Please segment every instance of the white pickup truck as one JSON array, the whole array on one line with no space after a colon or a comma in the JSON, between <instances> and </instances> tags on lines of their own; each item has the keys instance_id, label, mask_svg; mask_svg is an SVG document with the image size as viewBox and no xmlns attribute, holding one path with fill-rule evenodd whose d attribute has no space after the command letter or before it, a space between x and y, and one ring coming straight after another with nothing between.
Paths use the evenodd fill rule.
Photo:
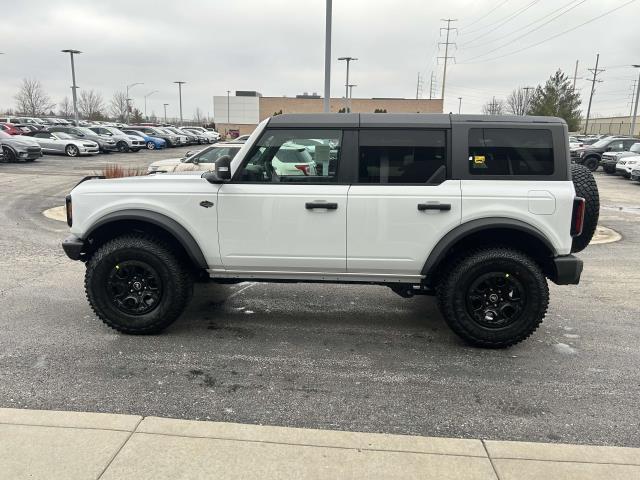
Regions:
<instances>
[{"instance_id":1,"label":"white pickup truck","mask_svg":"<svg viewBox=\"0 0 640 480\"><path fill-rule=\"evenodd\" d=\"M212 170L203 174L167 174L109 180L92 178L77 185L67 198L67 213L71 234L62 244L68 257L86 262L85 288L92 308L106 324L124 333L145 334L161 331L179 317L187 305L196 279L225 283L241 281L384 284L403 297L436 294L441 311L449 326L469 344L492 348L510 346L528 337L544 319L549 299L547 279L559 284L578 284L583 262L572 254L587 247L597 224L599 203L597 187L590 172L581 166L570 166L567 126L562 119L547 117L503 117L436 114L283 114L263 121L232 160L228 155L217 159ZM276 160L293 148L303 148L306 161L282 167Z\"/></svg>"}]
</instances>

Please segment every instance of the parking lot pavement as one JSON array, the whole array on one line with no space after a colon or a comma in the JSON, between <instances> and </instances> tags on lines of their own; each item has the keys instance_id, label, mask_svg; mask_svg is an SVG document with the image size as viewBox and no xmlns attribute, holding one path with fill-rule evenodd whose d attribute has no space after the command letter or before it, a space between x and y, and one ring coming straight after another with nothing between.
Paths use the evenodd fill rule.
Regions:
<instances>
[{"instance_id":1,"label":"parking lot pavement","mask_svg":"<svg viewBox=\"0 0 640 480\"><path fill-rule=\"evenodd\" d=\"M636 408L640 389L640 275L636 258L640 231L640 185L597 173L602 197L601 223L623 235L620 242L592 246L580 254L586 265L580 286L552 287L551 305L545 322L529 340L508 350L482 350L464 346L446 327L431 298L402 299L385 287L246 283L232 286L199 285L187 313L161 336L139 337L119 335L101 324L91 312L83 293L83 264L67 260L58 244L68 231L63 223L44 217L41 211L61 204L64 194L95 164L104 160L45 157L36 165L0 164L0 226L0 269L0 345L0 407L94 411L299 427L437 436L629 446L640 446L640 409ZM177 151L117 155L118 160L143 164Z\"/></svg>"}]
</instances>

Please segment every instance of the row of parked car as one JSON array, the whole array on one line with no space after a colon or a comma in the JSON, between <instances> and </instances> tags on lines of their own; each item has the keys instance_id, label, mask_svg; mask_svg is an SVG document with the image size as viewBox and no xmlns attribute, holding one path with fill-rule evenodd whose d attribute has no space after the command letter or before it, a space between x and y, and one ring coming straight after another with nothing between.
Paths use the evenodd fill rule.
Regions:
<instances>
[{"instance_id":1,"label":"row of parked car","mask_svg":"<svg viewBox=\"0 0 640 480\"><path fill-rule=\"evenodd\" d=\"M640 139L624 136L605 136L607 137L598 138L593 142L589 144L585 143L570 143L570 151L572 162L582 164L592 171L596 171L601 166L606 174L621 175L626 178L636 181L640 181Z\"/></svg>"},{"instance_id":2,"label":"row of parked car","mask_svg":"<svg viewBox=\"0 0 640 480\"><path fill-rule=\"evenodd\" d=\"M169 125L146 124L128 125L99 122L76 126L60 119L54 123L35 123L32 119L23 117L0 118L0 146L4 161L32 161L46 154L62 154L72 157L114 152L135 152L145 149L151 150L198 144L212 144L220 141L220 135L216 132L200 126L192 126L180 127ZM10 120L24 123L15 123L2 120Z\"/></svg>"}]
</instances>

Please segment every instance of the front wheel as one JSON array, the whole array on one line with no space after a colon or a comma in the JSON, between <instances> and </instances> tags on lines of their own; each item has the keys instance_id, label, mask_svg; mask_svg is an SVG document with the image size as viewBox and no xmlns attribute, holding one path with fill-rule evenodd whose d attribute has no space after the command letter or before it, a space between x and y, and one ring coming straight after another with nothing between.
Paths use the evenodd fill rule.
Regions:
<instances>
[{"instance_id":1,"label":"front wheel","mask_svg":"<svg viewBox=\"0 0 640 480\"><path fill-rule=\"evenodd\" d=\"M148 141L146 144L146 148L149 150L154 150L156 147L154 142L152 141Z\"/></svg>"},{"instance_id":2,"label":"front wheel","mask_svg":"<svg viewBox=\"0 0 640 480\"><path fill-rule=\"evenodd\" d=\"M449 271L445 272L437 290L439 306L445 320L452 330L466 342L472 345L487 348L505 348L520 342L530 336L538 327L544 318L548 306L549 294L546 279L537 263L525 254L517 250L508 248L490 248L479 250L464 257L454 264Z\"/></svg>"},{"instance_id":3,"label":"front wheel","mask_svg":"<svg viewBox=\"0 0 640 480\"><path fill-rule=\"evenodd\" d=\"M65 154L70 157L77 157L79 154L79 150L77 146L70 144L65 149Z\"/></svg>"},{"instance_id":4,"label":"front wheel","mask_svg":"<svg viewBox=\"0 0 640 480\"><path fill-rule=\"evenodd\" d=\"M119 152L124 153L128 151L129 151L129 147L127 143L123 141L119 141L116 146Z\"/></svg>"},{"instance_id":5,"label":"front wheel","mask_svg":"<svg viewBox=\"0 0 640 480\"><path fill-rule=\"evenodd\" d=\"M616 169L615 165L608 164L604 164L603 167L604 172L608 174L614 174L616 173Z\"/></svg>"},{"instance_id":6,"label":"front wheel","mask_svg":"<svg viewBox=\"0 0 640 480\"><path fill-rule=\"evenodd\" d=\"M583 161L583 165L587 168L592 172L596 171L598 169L599 163L599 159L594 156L590 156L592 157L588 157Z\"/></svg>"},{"instance_id":7,"label":"front wheel","mask_svg":"<svg viewBox=\"0 0 640 480\"><path fill-rule=\"evenodd\" d=\"M17 157L14 151L9 148L5 147L3 149L4 156L4 160L7 162L12 163L17 161Z\"/></svg>"},{"instance_id":8,"label":"front wheel","mask_svg":"<svg viewBox=\"0 0 640 480\"><path fill-rule=\"evenodd\" d=\"M154 238L140 235L125 235L114 239L99 247L88 262L85 277L85 289L88 300L95 313L104 323L118 331L130 334L151 334L160 332L176 320L185 309L192 292L193 284L192 276L183 261L174 255L169 247L159 240Z\"/></svg>"}]
</instances>

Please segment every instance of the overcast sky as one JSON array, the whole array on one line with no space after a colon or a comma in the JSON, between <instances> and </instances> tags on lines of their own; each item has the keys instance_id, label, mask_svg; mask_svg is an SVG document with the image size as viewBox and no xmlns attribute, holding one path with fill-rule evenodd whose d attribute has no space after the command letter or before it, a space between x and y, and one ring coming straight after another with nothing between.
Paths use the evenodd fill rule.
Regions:
<instances>
[{"instance_id":1,"label":"overcast sky","mask_svg":"<svg viewBox=\"0 0 640 480\"><path fill-rule=\"evenodd\" d=\"M323 91L325 0L185 0L170 2L146 0L28 0L0 9L1 54L0 59L0 110L15 106L14 97L22 78L38 79L55 102L70 94L70 58L59 51L68 47L83 51L75 63L79 88L99 90L107 104L113 93L134 82L144 82L129 93L141 110L145 94L158 89L148 100L148 113L162 114L162 103L169 103L169 116L177 115L178 98L175 80L186 80L183 90L184 117L191 117L196 107L212 115L212 95L226 95L226 90L256 90L269 97ZM437 48L442 18L454 18L459 31L450 36L459 46L450 53L457 61L448 69L444 111L456 111L461 96L463 113L479 112L482 105L494 95L503 99L513 87L541 84L559 67L572 77L576 60L580 60L577 85L584 97L584 112L590 86L586 78L598 52L603 69L591 111L600 114L628 113L632 82L638 72L627 65L640 62L640 0L602 18L551 40L555 36L630 1L626 0L449 0L441 3L422 0L333 0L332 97L344 95L345 67L336 57L355 56L351 78L354 97L415 97L418 71L424 77L423 97L428 98L430 72L436 72L438 97L442 79L442 65L436 64Z\"/></svg>"}]
</instances>

